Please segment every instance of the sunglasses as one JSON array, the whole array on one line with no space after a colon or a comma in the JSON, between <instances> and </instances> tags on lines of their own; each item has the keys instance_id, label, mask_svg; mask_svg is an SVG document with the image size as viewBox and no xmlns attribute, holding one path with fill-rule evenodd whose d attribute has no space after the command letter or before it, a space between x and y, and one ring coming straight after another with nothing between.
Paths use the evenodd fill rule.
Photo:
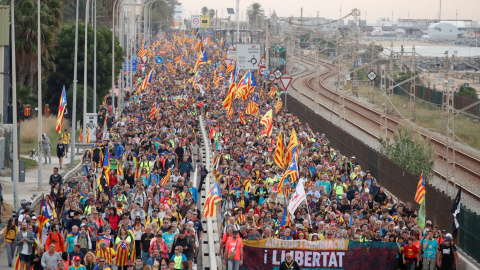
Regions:
<instances>
[{"instance_id":1,"label":"sunglasses","mask_svg":"<svg viewBox=\"0 0 480 270\"><path fill-rule=\"evenodd\" d=\"M99 263L105 263L105 261L99 261Z\"/></svg>"}]
</instances>

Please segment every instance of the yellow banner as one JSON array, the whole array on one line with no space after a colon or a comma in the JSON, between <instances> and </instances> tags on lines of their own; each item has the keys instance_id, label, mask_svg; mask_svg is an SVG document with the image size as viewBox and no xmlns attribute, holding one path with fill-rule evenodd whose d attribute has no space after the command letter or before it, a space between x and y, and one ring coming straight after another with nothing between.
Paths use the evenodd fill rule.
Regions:
<instances>
[{"instance_id":1,"label":"yellow banner","mask_svg":"<svg viewBox=\"0 0 480 270\"><path fill-rule=\"evenodd\" d=\"M287 249L299 249L322 250L347 250L349 242L349 239L328 239L315 241L299 240L285 240L274 238L267 238L260 240L243 240L243 245L247 246L259 248L264 248Z\"/></svg>"}]
</instances>

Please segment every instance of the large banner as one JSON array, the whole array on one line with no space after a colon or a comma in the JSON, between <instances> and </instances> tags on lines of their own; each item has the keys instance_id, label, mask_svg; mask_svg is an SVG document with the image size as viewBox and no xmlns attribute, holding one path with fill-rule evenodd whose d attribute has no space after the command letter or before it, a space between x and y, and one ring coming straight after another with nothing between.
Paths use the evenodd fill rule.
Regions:
<instances>
[{"instance_id":1,"label":"large banner","mask_svg":"<svg viewBox=\"0 0 480 270\"><path fill-rule=\"evenodd\" d=\"M343 239L321 240L317 241L295 240L284 240L273 238L268 238L263 240L253 241L248 241L244 240L244 264L240 269L256 270L271 269L278 270L281 264L285 259L285 254L288 252L292 253L294 259L299 265L301 269L315 270L346 269L344 270L371 269L393 269L396 261L397 243L372 242L360 243Z\"/></svg>"}]
</instances>

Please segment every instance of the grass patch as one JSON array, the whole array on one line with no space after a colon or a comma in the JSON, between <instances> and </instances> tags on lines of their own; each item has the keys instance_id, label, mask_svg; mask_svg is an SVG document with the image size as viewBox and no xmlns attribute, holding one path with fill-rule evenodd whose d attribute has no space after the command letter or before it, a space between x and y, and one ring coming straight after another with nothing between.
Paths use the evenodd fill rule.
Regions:
<instances>
[{"instance_id":1,"label":"grass patch","mask_svg":"<svg viewBox=\"0 0 480 270\"><path fill-rule=\"evenodd\" d=\"M441 108L427 102L416 99L414 112L412 105L408 96L396 95L390 98L396 109L406 118L411 120L415 117L415 124L435 132L445 135L445 116ZM474 121L470 118L463 115L455 115L455 133L458 138L474 149L480 150L480 127L479 121ZM369 85L360 85L358 89L358 96L365 98L377 108L381 108L382 103L386 104L387 110L392 111L392 107L389 101L384 98L383 92L376 88L371 89ZM393 114L398 114L395 110Z\"/></svg>"},{"instance_id":2,"label":"grass patch","mask_svg":"<svg viewBox=\"0 0 480 270\"><path fill-rule=\"evenodd\" d=\"M20 156L19 160L25 161L25 170L28 171L33 169L37 169L38 167L38 163L36 161L29 159L21 157Z\"/></svg>"},{"instance_id":3,"label":"grass patch","mask_svg":"<svg viewBox=\"0 0 480 270\"><path fill-rule=\"evenodd\" d=\"M38 150L38 138L37 134L38 128L38 121L36 117L27 120L20 123L20 154L28 155L32 149ZM56 154L56 146L60 137L60 134L56 132L56 125L57 117L53 116L48 117L42 117L42 125L43 133L46 133L50 140L50 150L51 154ZM62 125L62 130L65 129L71 130L70 122L65 118Z\"/></svg>"}]
</instances>

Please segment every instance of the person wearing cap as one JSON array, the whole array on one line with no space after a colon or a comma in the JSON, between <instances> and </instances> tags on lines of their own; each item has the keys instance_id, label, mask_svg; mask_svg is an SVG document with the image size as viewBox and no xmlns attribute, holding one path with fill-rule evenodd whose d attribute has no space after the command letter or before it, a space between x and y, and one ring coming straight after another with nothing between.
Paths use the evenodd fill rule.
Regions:
<instances>
[{"instance_id":1,"label":"person wearing cap","mask_svg":"<svg viewBox=\"0 0 480 270\"><path fill-rule=\"evenodd\" d=\"M81 260L79 256L74 256L72 260L73 260L73 265L72 265L67 269L70 270L86 270L85 266L81 264Z\"/></svg>"},{"instance_id":2,"label":"person wearing cap","mask_svg":"<svg viewBox=\"0 0 480 270\"><path fill-rule=\"evenodd\" d=\"M225 260L224 264L226 264L228 268L228 270L238 270L241 265L242 267L243 263L243 243L239 236L239 231L235 230L232 234L232 238L227 240L225 246ZM232 254L232 256L229 255Z\"/></svg>"},{"instance_id":3,"label":"person wearing cap","mask_svg":"<svg viewBox=\"0 0 480 270\"><path fill-rule=\"evenodd\" d=\"M57 265L58 262L63 260L62 259L60 253L56 252L55 249L55 244L51 243L48 247L48 252L44 252L41 259L41 266L46 270L52 270L56 269Z\"/></svg>"},{"instance_id":4,"label":"person wearing cap","mask_svg":"<svg viewBox=\"0 0 480 270\"><path fill-rule=\"evenodd\" d=\"M453 244L453 239L450 234L446 234L446 236L442 244L440 245L437 260L437 266L438 264L440 270L452 270L456 269L456 261L460 266L461 262L461 261L458 255L457 249L455 244Z\"/></svg>"}]
</instances>

